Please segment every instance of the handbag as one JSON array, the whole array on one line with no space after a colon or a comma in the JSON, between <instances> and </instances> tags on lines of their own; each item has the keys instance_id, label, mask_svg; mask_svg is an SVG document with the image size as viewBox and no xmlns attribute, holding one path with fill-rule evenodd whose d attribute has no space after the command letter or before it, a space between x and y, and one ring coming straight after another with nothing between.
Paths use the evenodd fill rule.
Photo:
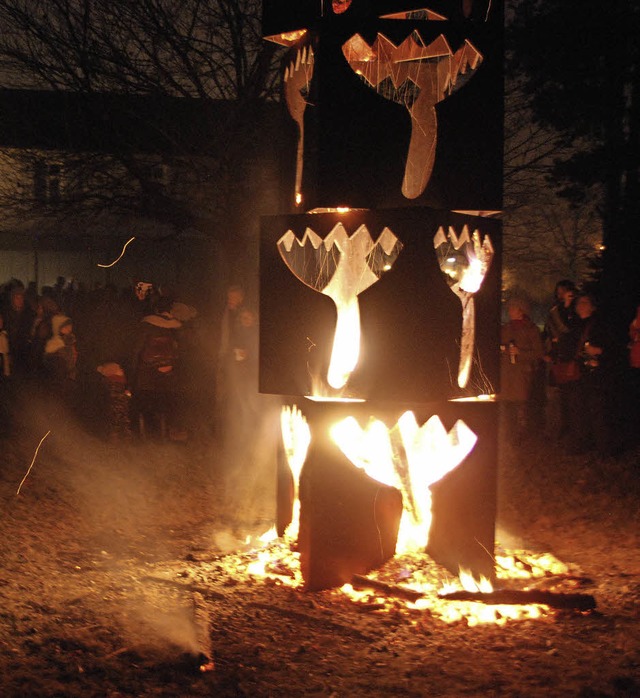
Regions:
<instances>
[{"instance_id":1,"label":"handbag","mask_svg":"<svg viewBox=\"0 0 640 698\"><path fill-rule=\"evenodd\" d=\"M553 363L551 366L551 370L554 381L557 386L576 381L580 378L580 368L578 363L575 359L569 361Z\"/></svg>"}]
</instances>

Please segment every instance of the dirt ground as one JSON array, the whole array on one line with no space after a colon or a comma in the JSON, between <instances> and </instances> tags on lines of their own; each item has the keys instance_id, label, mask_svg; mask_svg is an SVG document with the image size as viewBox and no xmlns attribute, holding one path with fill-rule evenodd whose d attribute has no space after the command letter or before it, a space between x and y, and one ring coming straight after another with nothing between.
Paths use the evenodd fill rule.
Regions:
<instances>
[{"instance_id":1,"label":"dirt ground","mask_svg":"<svg viewBox=\"0 0 640 698\"><path fill-rule=\"evenodd\" d=\"M0 695L7 697L178 696L317 696L338 698L345 696L573 696L599 698L640 696L640 556L638 552L640 484L640 449L603 462L588 455L563 457L545 437L502 450L499 472L498 550L518 550L521 558L549 553L567 565L567 574L548 573L536 586L593 595L598 605L595 613L543 610L541 618L474 624L464 612L456 621L446 621L435 607L418 610L399 600L369 596L358 604L339 591L307 593L246 571L256 554L243 540L246 531L232 530L219 474L215 444L195 440L182 444L149 443L114 446L82 434L58 415L28 415L0 443ZM216 666L213 671L199 672L199 653L210 649ZM402 560L390 561L385 579L402 579ZM426 559L420 561L434 580L444 581L447 575ZM36 446L49 429L36 457Z\"/></svg>"}]
</instances>

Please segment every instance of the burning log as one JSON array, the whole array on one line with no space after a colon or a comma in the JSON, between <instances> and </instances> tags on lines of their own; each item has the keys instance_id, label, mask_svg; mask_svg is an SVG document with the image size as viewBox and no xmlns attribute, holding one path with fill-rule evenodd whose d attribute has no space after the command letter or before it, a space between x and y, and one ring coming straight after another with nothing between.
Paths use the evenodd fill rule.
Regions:
<instances>
[{"instance_id":1,"label":"burning log","mask_svg":"<svg viewBox=\"0 0 640 698\"><path fill-rule=\"evenodd\" d=\"M422 592L399 585L389 584L366 576L355 574L351 582L352 586L357 589L370 589L381 592L385 595L388 596L401 598L412 602L424 597Z\"/></svg>"},{"instance_id":2,"label":"burning log","mask_svg":"<svg viewBox=\"0 0 640 698\"><path fill-rule=\"evenodd\" d=\"M438 598L454 601L470 601L493 605L522 605L535 604L546 605L557 609L585 611L590 611L596 609L596 602L593 596L584 594L574 594L558 593L541 590L519 590L500 589L489 592L471 591L464 590L449 592L438 593Z\"/></svg>"}]
</instances>

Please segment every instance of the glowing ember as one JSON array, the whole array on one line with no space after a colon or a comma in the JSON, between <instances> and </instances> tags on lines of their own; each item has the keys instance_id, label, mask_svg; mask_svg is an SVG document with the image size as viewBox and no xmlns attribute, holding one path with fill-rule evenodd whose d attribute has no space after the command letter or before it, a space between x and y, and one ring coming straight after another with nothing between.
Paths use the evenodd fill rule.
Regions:
<instances>
[{"instance_id":1,"label":"glowing ember","mask_svg":"<svg viewBox=\"0 0 640 698\"><path fill-rule=\"evenodd\" d=\"M112 267L120 261L124 255L127 248L130 243L135 240L135 236L133 236L125 243L120 254L113 262L106 264L97 263L97 266L103 268L108 268Z\"/></svg>"},{"instance_id":2,"label":"glowing ember","mask_svg":"<svg viewBox=\"0 0 640 698\"><path fill-rule=\"evenodd\" d=\"M569 575L569 569L567 565L548 553L537 555L526 553L521 553L517 555L496 555L497 577L503 580L526 579L538 579L544 577Z\"/></svg>"},{"instance_id":3,"label":"glowing ember","mask_svg":"<svg viewBox=\"0 0 640 698\"><path fill-rule=\"evenodd\" d=\"M447 623L463 623L470 627L482 624L504 625L510 622L537 619L554 619L556 611L547 605L538 603L518 604L494 604L471 601L446 600L439 597L442 592L463 590L463 584L476 589L480 586L488 593L488 580L474 580L470 574L461 571L461 579L452 580L448 572L436 564L423 551L396 556L368 578L388 586L413 591L421 597L413 600L372 589L364 589L358 584L345 584L340 588L317 593L316 599L347 599L377 613L401 612L413 626L436 620ZM237 555L228 555L221 561L228 574L242 578L249 574L254 577L269 579L274 584L299 589L303 586L298 553L292 551L287 540L278 539L268 546ZM580 577L571 576L569 567L549 554L538 555L523 551L505 551L495 559L499 563L497 577L501 584L518 584L517 588L527 588L526 582L531 580L538 588L540 578L545 578L548 590L554 591ZM519 571L500 569L503 563L509 564Z\"/></svg>"}]
</instances>

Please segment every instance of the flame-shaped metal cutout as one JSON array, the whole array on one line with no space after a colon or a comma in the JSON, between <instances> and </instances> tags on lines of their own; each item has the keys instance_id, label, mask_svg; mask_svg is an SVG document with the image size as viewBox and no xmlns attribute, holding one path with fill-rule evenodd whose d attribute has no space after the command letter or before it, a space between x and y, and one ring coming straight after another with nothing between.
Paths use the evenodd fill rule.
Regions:
<instances>
[{"instance_id":1,"label":"flame-shaped metal cutout","mask_svg":"<svg viewBox=\"0 0 640 698\"><path fill-rule=\"evenodd\" d=\"M411 116L412 130L401 193L407 198L414 199L423 193L430 178L434 166L437 137L437 121L435 105L461 87L474 73L483 60L482 55L467 39L454 54L443 34L426 46L417 29L398 46L379 33L371 47L358 33L351 37L342 47L343 54L353 71L380 94L386 98L405 105Z\"/></svg>"},{"instance_id":2,"label":"flame-shaped metal cutout","mask_svg":"<svg viewBox=\"0 0 640 698\"><path fill-rule=\"evenodd\" d=\"M290 229L281 237L277 244L281 256L294 275L311 288L328 296L334 301L337 311L337 322L332 354L327 378L329 385L335 389L343 388L358 362L360 341L360 314L357 296L378 280L384 272L391 268L402 248L402 244L390 229L385 227L375 243L366 227L362 224L352 236L348 235L342 223L338 223L324 239L308 227L300 241Z\"/></svg>"},{"instance_id":3,"label":"flame-shaped metal cutout","mask_svg":"<svg viewBox=\"0 0 640 698\"><path fill-rule=\"evenodd\" d=\"M491 241L487 234L481 242L480 233L476 229L470 237L468 228L465 224L459 237L453 227L449 227L447 235L441 226L434 237L434 247L437 253L440 267L445 275L450 288L457 295L461 302L463 315L458 384L460 388L466 387L470 375L475 339L475 316L474 295L480 288L490 266L494 253Z\"/></svg>"},{"instance_id":4,"label":"flame-shaped metal cutout","mask_svg":"<svg viewBox=\"0 0 640 698\"><path fill-rule=\"evenodd\" d=\"M354 465L363 469L371 477L384 484L397 487L403 494L403 518L400 525L399 542L404 551L422 549L427 545L431 523L431 499L430 486L460 465L475 447L477 436L462 420L458 420L448 433L438 415L434 415L423 425L419 427L414 413L409 411L402 415L395 426L390 429L380 420L371 419L364 430L354 417L348 417L331 428L332 437L338 446Z\"/></svg>"},{"instance_id":5,"label":"flame-shaped metal cutout","mask_svg":"<svg viewBox=\"0 0 640 698\"><path fill-rule=\"evenodd\" d=\"M305 34L295 50L294 58L285 69L284 80L285 97L289 113L298 126L298 138L296 164L295 191L295 201L298 206L303 201L301 192L304 155L304 116L308 101L307 101L314 69L314 51Z\"/></svg>"}]
</instances>

